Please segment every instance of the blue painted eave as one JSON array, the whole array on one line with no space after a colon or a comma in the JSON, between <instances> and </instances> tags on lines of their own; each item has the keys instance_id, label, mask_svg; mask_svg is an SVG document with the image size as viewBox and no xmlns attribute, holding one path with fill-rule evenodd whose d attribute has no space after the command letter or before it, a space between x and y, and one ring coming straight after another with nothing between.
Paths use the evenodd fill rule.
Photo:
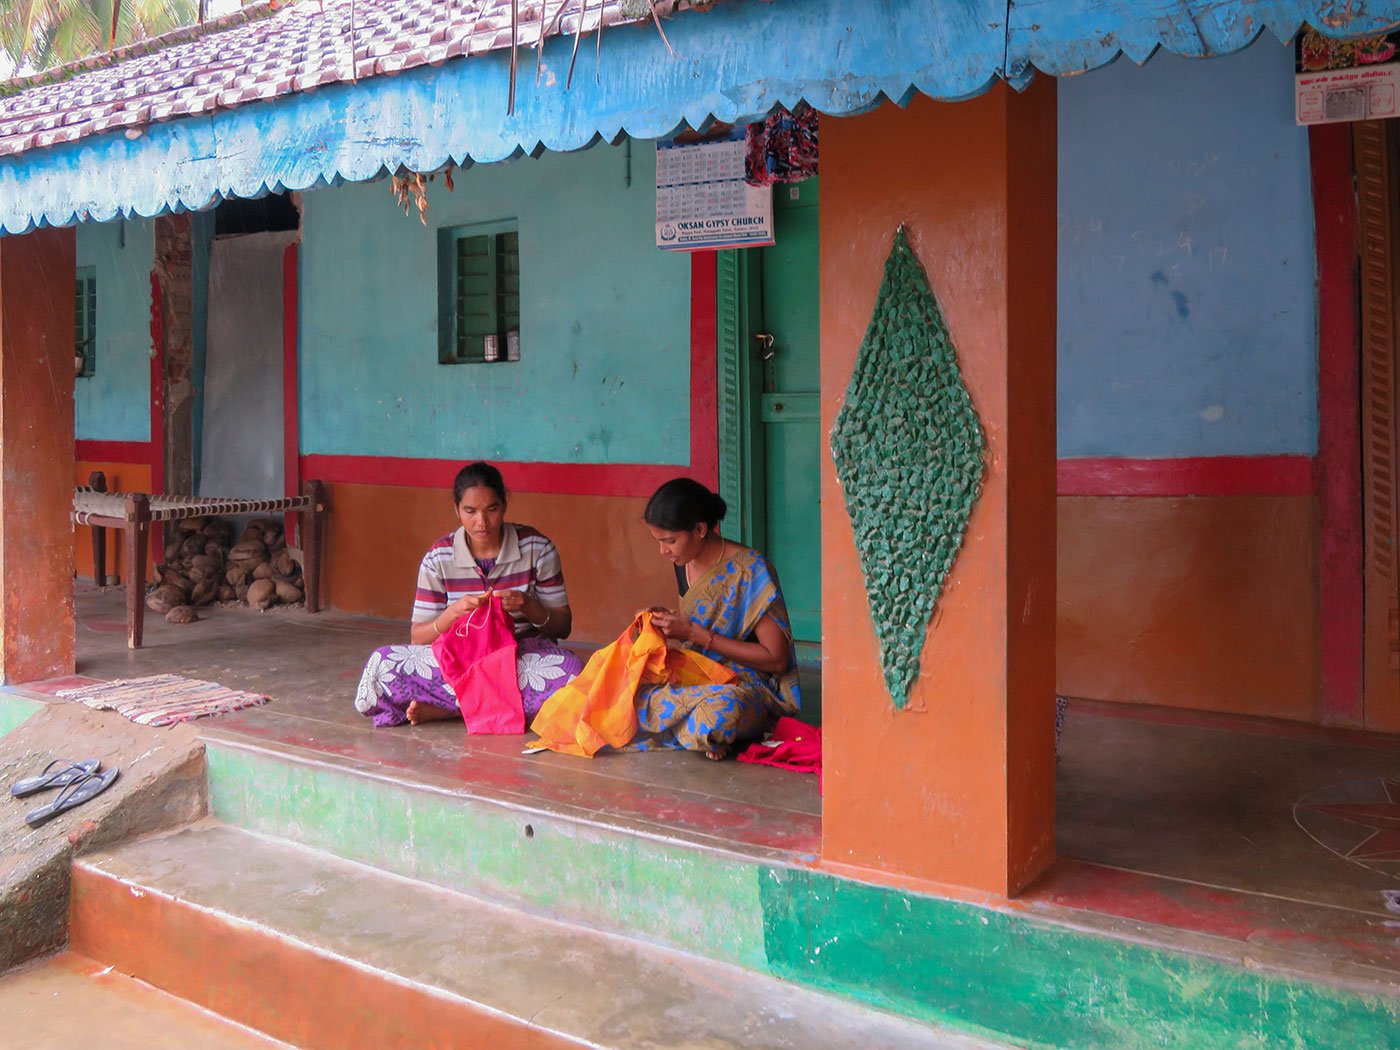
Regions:
<instances>
[{"instance_id":1,"label":"blue painted eave","mask_svg":"<svg viewBox=\"0 0 1400 1050\"><path fill-rule=\"evenodd\" d=\"M573 40L553 37L545 45L543 77L535 84L533 55L522 66L514 115L507 115L508 55L499 52L316 90L0 159L0 232L207 208L221 199L371 179L401 168L430 172L448 163L496 162L541 149L572 150L623 135L654 139L709 120L744 121L803 99L828 115L858 114L888 99L903 103L916 92L949 102L981 94L999 78L1021 88L1037 70L1059 76L1094 69L1123 54L1143 62L1160 46L1183 56L1206 57L1240 50L1266 30L1287 41L1305 21L1334 36L1366 36L1400 24L1400 1L1379 3L1362 0L1155 0L899 0L854 4L847 0L731 0L708 11L685 13L666 24L674 58L648 26L606 31L599 55L587 40L570 90L563 87Z\"/></svg>"},{"instance_id":2,"label":"blue painted eave","mask_svg":"<svg viewBox=\"0 0 1400 1050\"><path fill-rule=\"evenodd\" d=\"M1012 0L1009 6L1006 78L1013 81L1033 69L1056 76L1080 73L1111 63L1121 54L1141 64L1159 48L1183 57L1208 58L1234 53L1247 46L1267 31L1283 42L1291 41L1306 23L1326 35L1339 38L1354 38L1393 31L1400 23L1400 3L1395 0Z\"/></svg>"}]
</instances>

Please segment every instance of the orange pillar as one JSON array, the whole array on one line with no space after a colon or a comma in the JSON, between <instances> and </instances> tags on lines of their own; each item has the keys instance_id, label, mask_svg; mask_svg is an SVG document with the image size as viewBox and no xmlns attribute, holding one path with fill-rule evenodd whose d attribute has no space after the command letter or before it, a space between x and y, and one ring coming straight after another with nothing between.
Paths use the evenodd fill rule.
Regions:
<instances>
[{"instance_id":1,"label":"orange pillar","mask_svg":"<svg viewBox=\"0 0 1400 1050\"><path fill-rule=\"evenodd\" d=\"M74 429L74 344L75 235L73 229L46 229L23 235L0 237L0 649L0 680L10 684L70 674L74 670L73 531L70 519L75 464Z\"/></svg>"},{"instance_id":2,"label":"orange pillar","mask_svg":"<svg viewBox=\"0 0 1400 1050\"><path fill-rule=\"evenodd\" d=\"M823 464L824 862L880 881L957 887L998 895L1014 895L1052 861L1054 848L1054 784L1056 164L1056 100L1054 80L1040 78L1023 95L999 86L972 102L938 103L919 96L907 109L888 104L862 117L822 120L821 232L822 420L828 434L844 396L897 226L904 224L941 306L989 446L984 488L927 635L920 674L906 709L896 713L882 680L878 647L847 511L828 451Z\"/></svg>"}]
</instances>

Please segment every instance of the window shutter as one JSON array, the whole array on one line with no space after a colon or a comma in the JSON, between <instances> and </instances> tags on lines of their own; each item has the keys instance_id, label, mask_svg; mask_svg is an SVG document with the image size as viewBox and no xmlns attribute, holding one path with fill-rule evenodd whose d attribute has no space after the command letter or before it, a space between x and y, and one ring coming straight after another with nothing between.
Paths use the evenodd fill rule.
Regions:
<instances>
[{"instance_id":1,"label":"window shutter","mask_svg":"<svg viewBox=\"0 0 1400 1050\"><path fill-rule=\"evenodd\" d=\"M487 336L495 342L496 352L489 361L518 360L521 305L521 263L518 232L513 219L467 226L439 228L437 235L437 305L438 360L440 364L487 362L486 346Z\"/></svg>"},{"instance_id":2,"label":"window shutter","mask_svg":"<svg viewBox=\"0 0 1400 1050\"><path fill-rule=\"evenodd\" d=\"M75 285L75 353L83 357L83 365L79 374L83 376L92 376L95 372L96 359L97 305L96 277L93 268L78 269Z\"/></svg>"},{"instance_id":3,"label":"window shutter","mask_svg":"<svg viewBox=\"0 0 1400 1050\"><path fill-rule=\"evenodd\" d=\"M1355 123L1353 131L1358 200L1361 301L1362 447L1365 488L1365 721L1368 728L1400 729L1400 583L1397 579L1396 539L1397 509L1396 497L1397 295L1400 291L1394 247L1400 212L1400 173L1396 171L1395 134L1383 120Z\"/></svg>"},{"instance_id":4,"label":"window shutter","mask_svg":"<svg viewBox=\"0 0 1400 1050\"><path fill-rule=\"evenodd\" d=\"M457 327L457 358L464 360L484 360L484 336L499 332L497 265L497 238L489 235L461 237L457 243L456 277Z\"/></svg>"},{"instance_id":5,"label":"window shutter","mask_svg":"<svg viewBox=\"0 0 1400 1050\"><path fill-rule=\"evenodd\" d=\"M518 232L509 232L496 235L497 256L496 260L498 304L497 308L500 334L504 337L506 331L520 328L520 270Z\"/></svg>"}]
</instances>

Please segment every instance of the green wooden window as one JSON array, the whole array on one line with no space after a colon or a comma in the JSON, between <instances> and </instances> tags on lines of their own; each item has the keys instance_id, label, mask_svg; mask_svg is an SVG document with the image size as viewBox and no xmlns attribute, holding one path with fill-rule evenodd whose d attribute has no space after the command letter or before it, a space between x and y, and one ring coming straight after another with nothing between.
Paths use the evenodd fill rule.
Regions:
<instances>
[{"instance_id":1,"label":"green wooden window","mask_svg":"<svg viewBox=\"0 0 1400 1050\"><path fill-rule=\"evenodd\" d=\"M75 289L75 357L82 358L82 364L76 373L82 377L89 377L95 374L96 361L97 305L97 289L95 268L78 268Z\"/></svg>"},{"instance_id":2,"label":"green wooden window","mask_svg":"<svg viewBox=\"0 0 1400 1050\"><path fill-rule=\"evenodd\" d=\"M439 359L441 363L463 363L512 360L518 358L519 350L521 272L518 233L513 223L497 223L484 226L461 227L440 231L439 256Z\"/></svg>"}]
</instances>

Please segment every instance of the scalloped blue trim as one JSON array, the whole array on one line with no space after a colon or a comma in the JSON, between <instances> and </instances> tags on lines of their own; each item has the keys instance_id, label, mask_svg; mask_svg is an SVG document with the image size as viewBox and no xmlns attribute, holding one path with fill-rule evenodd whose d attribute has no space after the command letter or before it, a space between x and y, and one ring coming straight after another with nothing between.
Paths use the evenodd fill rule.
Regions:
<instances>
[{"instance_id":1,"label":"scalloped blue trim","mask_svg":"<svg viewBox=\"0 0 1400 1050\"><path fill-rule=\"evenodd\" d=\"M207 208L222 198L370 180L402 167L429 172L447 163L496 162L543 148L564 152L627 134L652 140L713 118L742 122L803 99L828 115L849 115L869 110L887 98L905 104L916 92L949 102L979 95L999 78L1023 88L1037 69L1055 75L1082 72L1125 55L1144 62L1158 46L1186 55L1224 54L1247 46L1265 27L1288 40L1305 20L1334 35L1362 35L1386 29L1400 19L1400 4L1350 0L1351 16L1338 22L1343 0L1154 0L890 0L855 11L849 0L809 0L773 4L735 0L708 11L689 12L667 22L673 59L648 25L605 30L600 65L591 38L584 42L571 91L562 88L573 39L556 37L546 43L546 77L536 89L532 51L521 65L515 114L507 117L508 55L501 52L315 90L144 128L131 139L122 131L0 159L0 229L5 232Z\"/></svg>"},{"instance_id":2,"label":"scalloped blue trim","mask_svg":"<svg viewBox=\"0 0 1400 1050\"><path fill-rule=\"evenodd\" d=\"M1238 52L1268 30L1282 42L1290 42L1307 22L1329 37L1356 37L1392 31L1400 24L1400 2L1368 0L1011 0L1008 18L1008 79L1032 68L1056 77L1081 73L1106 65L1122 54L1141 65L1160 48L1182 57L1207 58Z\"/></svg>"}]
</instances>

